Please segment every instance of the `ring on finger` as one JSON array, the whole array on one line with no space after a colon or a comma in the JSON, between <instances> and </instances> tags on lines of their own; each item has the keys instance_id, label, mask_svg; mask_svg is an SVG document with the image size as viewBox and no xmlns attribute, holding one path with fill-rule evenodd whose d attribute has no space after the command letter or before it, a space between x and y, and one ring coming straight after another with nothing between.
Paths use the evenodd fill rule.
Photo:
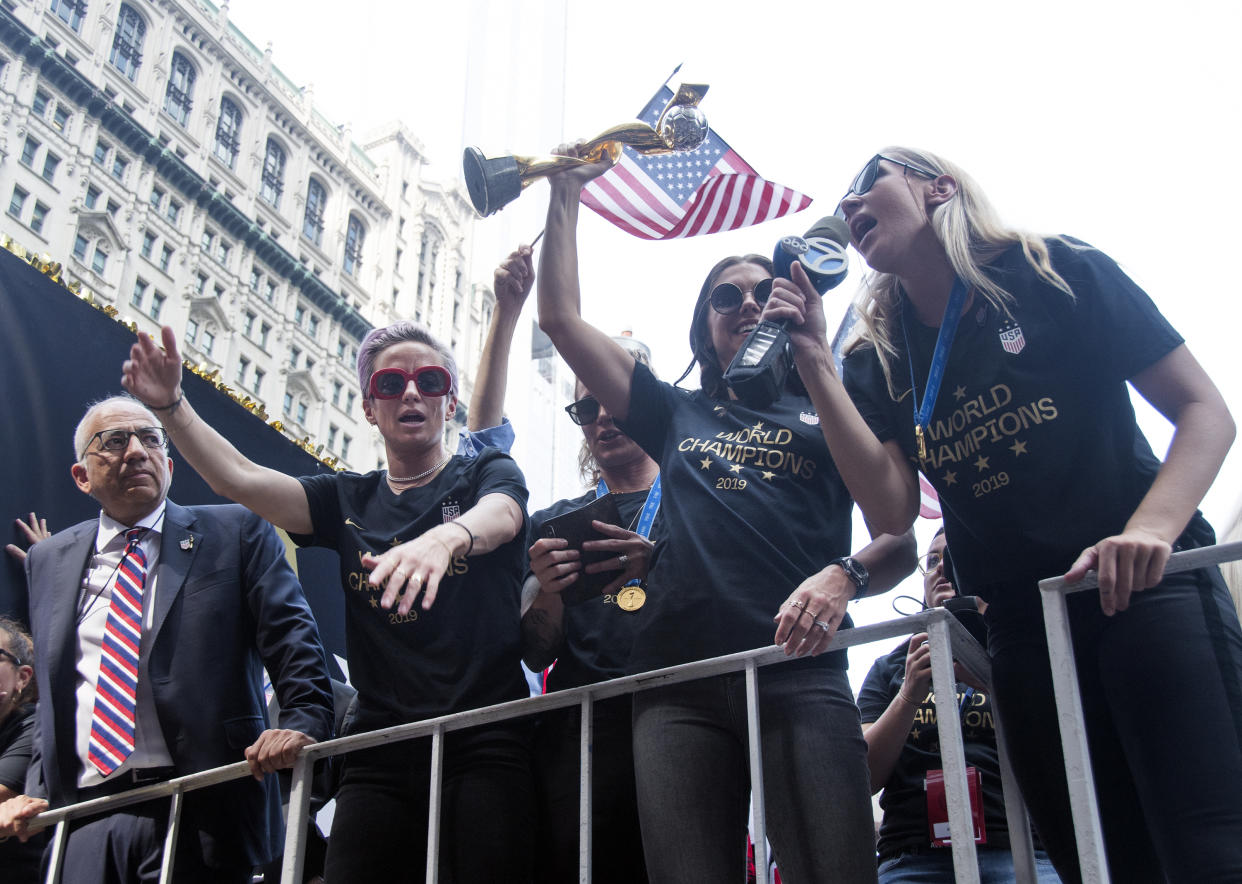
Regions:
<instances>
[{"instance_id":1,"label":"ring on finger","mask_svg":"<svg viewBox=\"0 0 1242 884\"><path fill-rule=\"evenodd\" d=\"M789 606L803 610L805 606L804 607L804 603L798 600L792 600L788 602Z\"/></svg>"},{"instance_id":2,"label":"ring on finger","mask_svg":"<svg viewBox=\"0 0 1242 884\"><path fill-rule=\"evenodd\" d=\"M618 556L619 562L624 569L628 564L629 558L627 554L623 553Z\"/></svg>"},{"instance_id":3,"label":"ring on finger","mask_svg":"<svg viewBox=\"0 0 1242 884\"><path fill-rule=\"evenodd\" d=\"M830 629L830 624L824 620L814 619L814 626L820 629L825 632L828 632Z\"/></svg>"}]
</instances>

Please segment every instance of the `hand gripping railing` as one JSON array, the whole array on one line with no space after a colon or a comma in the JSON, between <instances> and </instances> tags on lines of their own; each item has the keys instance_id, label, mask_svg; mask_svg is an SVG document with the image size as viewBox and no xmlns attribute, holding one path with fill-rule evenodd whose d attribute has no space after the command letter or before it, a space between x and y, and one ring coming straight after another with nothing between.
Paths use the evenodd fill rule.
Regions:
<instances>
[{"instance_id":1,"label":"hand gripping railing","mask_svg":"<svg viewBox=\"0 0 1242 884\"><path fill-rule=\"evenodd\" d=\"M1061 576L1039 582L1041 592L1052 678L1082 880L1106 884L1110 881L1084 723L1084 717L1065 595L1099 587L1097 574L1091 571L1084 580L1068 585ZM1242 558L1242 541L1177 552L1171 555L1164 571L1165 575L1210 566Z\"/></svg>"},{"instance_id":2,"label":"hand gripping railing","mask_svg":"<svg viewBox=\"0 0 1242 884\"><path fill-rule=\"evenodd\" d=\"M756 870L768 868L760 736L757 668L788 660L782 648L773 646L668 668L315 744L302 749L293 768L281 884L298 884L302 878L313 764L320 758L431 735L432 740L426 880L434 884L438 875L439 814L444 735L449 732L576 705L581 708L580 768L580 881L591 881L591 784L592 706L597 700L681 682L739 671L745 671ZM977 884L979 880L960 723L956 698L955 658L989 691L992 670L985 652L955 618L942 608L869 626L837 631L826 649L831 651L926 631L932 658L932 679L943 760L956 881ZM47 884L58 882L69 820L164 796L172 796L160 882L171 882L182 795L186 792L250 775L248 764L241 762L96 800L43 812L35 824L57 826ZM1006 810L1018 884L1036 884L1027 815L1010 771L998 715L995 722Z\"/></svg>"}]
</instances>

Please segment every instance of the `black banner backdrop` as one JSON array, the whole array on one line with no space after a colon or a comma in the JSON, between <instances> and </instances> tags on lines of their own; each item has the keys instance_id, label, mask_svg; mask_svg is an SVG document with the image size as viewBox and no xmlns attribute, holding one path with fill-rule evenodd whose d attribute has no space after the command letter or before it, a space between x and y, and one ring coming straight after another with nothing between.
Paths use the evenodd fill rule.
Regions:
<instances>
[{"instance_id":1,"label":"black banner backdrop","mask_svg":"<svg viewBox=\"0 0 1242 884\"><path fill-rule=\"evenodd\" d=\"M52 532L97 516L99 509L93 500L76 489L70 474L73 429L90 403L121 392L121 367L135 338L130 329L80 298L11 252L0 248L0 392L3 396L3 418L0 422L0 457L6 461L0 492L0 543L27 543L13 520L33 511L46 518ZM252 460L296 476L330 471L327 466L206 380L186 370L182 387L198 413ZM298 573L316 617L329 658L333 677L344 680L333 657L345 657L343 609L336 552L321 549L297 550ZM174 471L169 497L182 505L224 503L173 449ZM6 554L0 570L0 613L27 622L26 584L21 566Z\"/></svg>"}]
</instances>

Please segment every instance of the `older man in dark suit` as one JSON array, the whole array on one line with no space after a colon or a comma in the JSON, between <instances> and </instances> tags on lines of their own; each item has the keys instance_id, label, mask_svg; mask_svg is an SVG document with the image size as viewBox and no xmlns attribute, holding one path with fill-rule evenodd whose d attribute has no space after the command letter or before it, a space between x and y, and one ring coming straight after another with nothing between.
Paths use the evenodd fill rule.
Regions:
<instances>
[{"instance_id":1,"label":"older man in dark suit","mask_svg":"<svg viewBox=\"0 0 1242 884\"><path fill-rule=\"evenodd\" d=\"M301 747L332 734L332 695L317 627L272 526L239 506L180 507L166 498L172 471L165 432L152 411L123 395L92 405L77 428L72 473L78 488L101 503L101 516L63 531L32 546L26 563L37 676L42 692L27 793L0 805L0 834L23 834L28 820L42 809L113 794L139 785L247 759L255 776L186 795L176 857L176 881L247 882L252 869L278 853L282 826L276 777L264 775L292 763ZM76 823L68 842L64 879L76 882L155 881L159 871L168 805L166 798ZM281 706L280 729L268 729L262 687L263 667L270 673Z\"/></svg>"}]
</instances>

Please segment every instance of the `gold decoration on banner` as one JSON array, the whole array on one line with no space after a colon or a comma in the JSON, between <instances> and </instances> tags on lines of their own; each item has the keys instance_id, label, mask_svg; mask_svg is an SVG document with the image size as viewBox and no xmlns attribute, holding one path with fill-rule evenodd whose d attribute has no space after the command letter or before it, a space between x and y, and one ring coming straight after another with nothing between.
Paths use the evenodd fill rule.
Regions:
<instances>
[{"instance_id":1,"label":"gold decoration on banner","mask_svg":"<svg viewBox=\"0 0 1242 884\"><path fill-rule=\"evenodd\" d=\"M184 369L208 382L274 430L333 470L342 471L336 456L323 457L324 443L316 444L309 435L298 440L288 433L282 421L278 420L268 421L269 416L263 403L248 395L242 396L219 378L220 370L205 364L196 365L187 360L183 360ZM66 281L63 276L63 265L46 253L41 255L28 251L8 235L0 235L0 247L10 252L36 269L78 298L113 319L136 335L139 329L135 321L119 318L119 310L113 305L100 303L91 289L75 279Z\"/></svg>"}]
</instances>

